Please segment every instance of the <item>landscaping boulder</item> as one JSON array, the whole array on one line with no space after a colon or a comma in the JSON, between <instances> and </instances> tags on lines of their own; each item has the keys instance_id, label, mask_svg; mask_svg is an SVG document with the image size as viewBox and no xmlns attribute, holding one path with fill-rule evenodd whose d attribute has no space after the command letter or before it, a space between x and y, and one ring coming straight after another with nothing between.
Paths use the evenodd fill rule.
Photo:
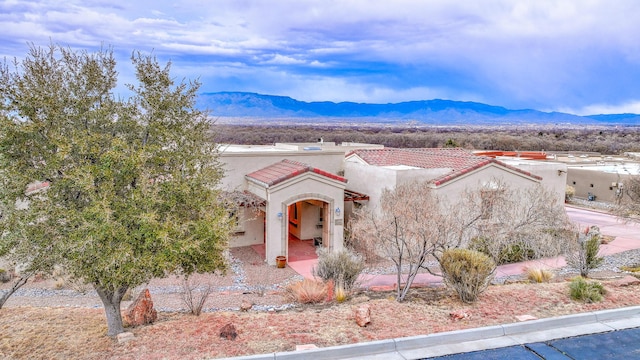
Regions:
<instances>
[{"instance_id":1,"label":"landscaping boulder","mask_svg":"<svg viewBox=\"0 0 640 360\"><path fill-rule=\"evenodd\" d=\"M228 323L221 328L220 333L220 337L229 340L235 340L238 334L236 328L232 323Z\"/></svg>"},{"instance_id":2,"label":"landscaping boulder","mask_svg":"<svg viewBox=\"0 0 640 360\"><path fill-rule=\"evenodd\" d=\"M253 306L254 304L248 300L247 299L243 299L240 306L240 310L245 312L250 310Z\"/></svg>"},{"instance_id":3,"label":"landscaping boulder","mask_svg":"<svg viewBox=\"0 0 640 360\"><path fill-rule=\"evenodd\" d=\"M144 289L139 295L133 303L128 308L123 315L123 321L130 326L136 326L153 323L157 318L157 311L154 309L152 300L148 289Z\"/></svg>"},{"instance_id":4,"label":"landscaping boulder","mask_svg":"<svg viewBox=\"0 0 640 360\"><path fill-rule=\"evenodd\" d=\"M466 318L469 317L468 313L465 313L467 312L461 310L457 310L457 311L450 312L450 314L449 315L452 320L461 320Z\"/></svg>"},{"instance_id":5,"label":"landscaping boulder","mask_svg":"<svg viewBox=\"0 0 640 360\"><path fill-rule=\"evenodd\" d=\"M356 322L360 327L364 327L371 322L371 313L370 306L368 305L362 305L357 308L355 312L355 318Z\"/></svg>"}]
</instances>

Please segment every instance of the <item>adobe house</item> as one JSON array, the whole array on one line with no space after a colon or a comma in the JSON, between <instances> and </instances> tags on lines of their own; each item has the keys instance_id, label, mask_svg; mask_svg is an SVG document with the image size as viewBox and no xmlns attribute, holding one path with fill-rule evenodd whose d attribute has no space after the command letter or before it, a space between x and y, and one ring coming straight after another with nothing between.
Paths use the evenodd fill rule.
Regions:
<instances>
[{"instance_id":1,"label":"adobe house","mask_svg":"<svg viewBox=\"0 0 640 360\"><path fill-rule=\"evenodd\" d=\"M220 158L225 170L223 184L227 190L242 194L241 206L237 214L238 224L231 246L264 245L265 261L273 265L277 256L288 256L290 242L296 240L310 241L332 250L342 248L345 222L355 206L376 206L383 190L414 179L429 181L436 192L453 200L468 188L487 185L496 178L516 186L527 186L540 183L552 188L564 200L566 173L557 170L566 168L564 164L548 164L545 168L550 177L561 177L545 184L541 176L489 157L475 155L463 149L397 149L368 144L336 144L323 142L309 144L277 144L270 146L246 146L228 145L220 148Z\"/></svg>"},{"instance_id":2,"label":"adobe house","mask_svg":"<svg viewBox=\"0 0 640 360\"><path fill-rule=\"evenodd\" d=\"M310 144L276 144L272 146L249 146L227 145L220 148L220 158L225 170L223 186L226 190L242 194L241 198L236 231L231 246L264 245L265 259L268 263L273 265L277 256L289 257L289 243L294 239L313 242L329 249L339 249L343 248L345 203L356 200L367 201L366 195L349 190L348 180L341 175L345 153L354 148L365 147L380 148L381 145L354 144L345 143L341 145L323 142Z\"/></svg>"}]
</instances>

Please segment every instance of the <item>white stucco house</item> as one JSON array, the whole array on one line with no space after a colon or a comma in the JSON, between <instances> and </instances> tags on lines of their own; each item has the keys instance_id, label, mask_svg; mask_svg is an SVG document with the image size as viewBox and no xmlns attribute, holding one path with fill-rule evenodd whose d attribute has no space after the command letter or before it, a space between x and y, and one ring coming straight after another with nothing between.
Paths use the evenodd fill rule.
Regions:
<instances>
[{"instance_id":1,"label":"white stucco house","mask_svg":"<svg viewBox=\"0 0 640 360\"><path fill-rule=\"evenodd\" d=\"M288 256L289 239L309 240L329 249L342 249L346 219L356 203L360 206L376 206L384 188L392 188L401 183L417 179L429 182L433 189L441 196L454 199L469 187L478 187L497 178L514 186L526 186L541 183L559 195L560 204L564 198L566 178L566 165L549 162L537 166L524 160L511 164L485 156L477 156L463 149L405 149L385 148L381 145L344 143L339 144L320 142L305 144L277 144L266 146L225 145L220 148L220 158L225 170L223 185L226 190L242 194L238 214L238 226L230 246L264 245L265 260L273 265L277 256Z\"/></svg>"}]
</instances>

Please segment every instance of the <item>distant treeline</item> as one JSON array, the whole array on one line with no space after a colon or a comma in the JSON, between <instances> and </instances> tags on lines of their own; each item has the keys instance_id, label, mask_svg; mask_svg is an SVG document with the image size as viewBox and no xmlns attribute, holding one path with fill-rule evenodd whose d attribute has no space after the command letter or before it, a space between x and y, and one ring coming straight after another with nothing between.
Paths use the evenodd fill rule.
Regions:
<instances>
[{"instance_id":1,"label":"distant treeline","mask_svg":"<svg viewBox=\"0 0 640 360\"><path fill-rule=\"evenodd\" d=\"M278 142L315 142L321 138L327 142L354 142L382 144L387 147L410 148L426 147L431 148L457 146L473 150L538 151L554 151L558 152L575 151L597 152L605 154L618 154L628 151L640 152L640 127L567 128L543 127L538 129L526 128L486 128L472 127L468 128L458 127L447 128L439 127L422 127L416 128L380 126L338 126L276 125L213 125L212 140L219 143L248 144L272 144Z\"/></svg>"}]
</instances>

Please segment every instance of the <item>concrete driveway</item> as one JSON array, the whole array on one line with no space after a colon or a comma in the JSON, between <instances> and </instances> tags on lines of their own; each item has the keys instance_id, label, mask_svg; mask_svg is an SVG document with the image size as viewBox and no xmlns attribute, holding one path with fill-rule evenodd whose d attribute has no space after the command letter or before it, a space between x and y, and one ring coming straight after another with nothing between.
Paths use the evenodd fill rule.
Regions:
<instances>
[{"instance_id":1,"label":"concrete driveway","mask_svg":"<svg viewBox=\"0 0 640 360\"><path fill-rule=\"evenodd\" d=\"M625 222L616 217L605 213L568 206L566 206L566 213L573 222L585 228L592 225L597 225L600 229L601 233L605 235L616 236L615 240L610 243L601 246L601 255L607 255L633 249L640 248L640 224L633 222Z\"/></svg>"}]
</instances>

